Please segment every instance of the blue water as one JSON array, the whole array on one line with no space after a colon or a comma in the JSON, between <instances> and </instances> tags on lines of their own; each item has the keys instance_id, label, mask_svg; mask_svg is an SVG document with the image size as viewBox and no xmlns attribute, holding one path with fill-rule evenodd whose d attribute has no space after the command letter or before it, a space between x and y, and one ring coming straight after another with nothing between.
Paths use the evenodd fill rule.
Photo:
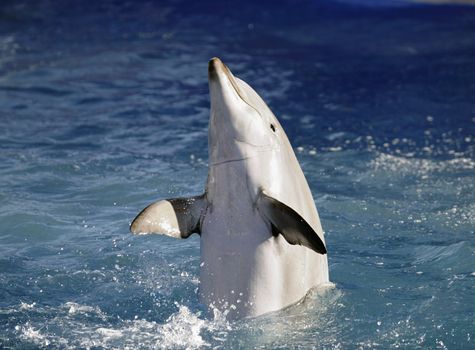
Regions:
<instances>
[{"instance_id":1,"label":"blue water","mask_svg":"<svg viewBox=\"0 0 475 350\"><path fill-rule=\"evenodd\" d=\"M376 1L302 1L183 2L8 1L0 3L0 349L29 349L268 348L279 349L472 349L475 345L475 7L419 5L394 0L379 8ZM304 302L281 312L255 319L228 323L222 314L206 315L198 301L199 275L199 236L180 241L160 236L131 236L128 224L145 205L159 198L201 194L207 173L207 130L208 116L207 60L215 55L221 57L237 75L251 84L267 101L288 133L314 195L326 235L333 290L313 292Z\"/></svg>"}]
</instances>

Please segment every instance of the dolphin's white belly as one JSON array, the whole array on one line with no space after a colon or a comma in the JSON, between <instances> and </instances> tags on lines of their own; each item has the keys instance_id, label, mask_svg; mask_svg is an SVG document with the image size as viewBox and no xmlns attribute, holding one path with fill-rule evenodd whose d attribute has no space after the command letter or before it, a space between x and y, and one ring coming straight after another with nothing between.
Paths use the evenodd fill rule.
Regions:
<instances>
[{"instance_id":1,"label":"dolphin's white belly","mask_svg":"<svg viewBox=\"0 0 475 350\"><path fill-rule=\"evenodd\" d=\"M230 169L216 169L211 173L218 178L222 176L229 180L228 184L218 184L212 205L208 209L201 223L201 245L200 298L205 305L212 305L222 311L229 311L228 318L239 318L258 315L277 310L294 303L303 298L310 288L328 281L327 263L326 256L318 254L305 247L289 244L282 235L273 236L269 223L265 221L253 203L251 197L247 195L249 183L230 190L228 186L232 181L234 176L238 177L244 169L237 164ZM225 177L220 171L226 171ZM219 197L218 193L227 194Z\"/></svg>"},{"instance_id":2,"label":"dolphin's white belly","mask_svg":"<svg viewBox=\"0 0 475 350\"><path fill-rule=\"evenodd\" d=\"M288 244L281 235L273 237L267 226L256 211L251 221L248 217L244 218L238 228L221 222L220 216L211 214L203 224L203 230L201 236L201 245L200 296L204 304L212 305L222 311L230 310L228 315L231 319L258 315L277 310L294 303L303 298L310 288L328 281L327 277L319 272L320 257L307 248Z\"/></svg>"},{"instance_id":3,"label":"dolphin's white belly","mask_svg":"<svg viewBox=\"0 0 475 350\"><path fill-rule=\"evenodd\" d=\"M244 213L240 212L229 212L230 208L222 208L210 209L202 222L201 245L200 293L204 305L213 305L223 311L229 309L231 314L242 317L251 314L254 307L255 297L251 292L252 286L256 284L260 268L256 264L256 260L260 254L260 247L269 237L268 228L257 212L248 211ZM228 220L224 220L227 216Z\"/></svg>"}]
</instances>

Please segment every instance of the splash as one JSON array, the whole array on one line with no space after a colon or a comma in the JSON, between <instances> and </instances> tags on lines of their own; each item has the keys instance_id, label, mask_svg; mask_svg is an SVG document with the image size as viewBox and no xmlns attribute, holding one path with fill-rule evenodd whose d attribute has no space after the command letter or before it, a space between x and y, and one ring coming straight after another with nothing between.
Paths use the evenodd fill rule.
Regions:
<instances>
[{"instance_id":1,"label":"splash","mask_svg":"<svg viewBox=\"0 0 475 350\"><path fill-rule=\"evenodd\" d=\"M172 349L176 348L185 349L194 349L211 346L204 338L203 333L215 333L223 336L229 328L227 321L217 312L212 320L203 319L200 312L193 312L185 305L175 304L179 309L162 324L154 321L136 318L132 320L119 320L117 323L111 315L106 315L100 308L68 302L57 308L37 308L37 312L57 316L45 321L30 321L15 327L15 331L23 341L41 348L51 347L60 347L66 349L75 349L79 347L87 349L97 348L110 349Z\"/></svg>"}]
</instances>

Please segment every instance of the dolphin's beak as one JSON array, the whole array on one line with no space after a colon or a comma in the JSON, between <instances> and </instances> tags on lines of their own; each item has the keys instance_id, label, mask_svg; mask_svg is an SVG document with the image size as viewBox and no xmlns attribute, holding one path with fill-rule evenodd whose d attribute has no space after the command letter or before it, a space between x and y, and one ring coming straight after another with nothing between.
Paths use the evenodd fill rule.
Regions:
<instances>
[{"instance_id":1,"label":"dolphin's beak","mask_svg":"<svg viewBox=\"0 0 475 350\"><path fill-rule=\"evenodd\" d=\"M209 80L212 80L217 79L218 71L223 71L225 66L223 62L218 58L217 57L213 57L209 62L208 69L209 76Z\"/></svg>"},{"instance_id":2,"label":"dolphin's beak","mask_svg":"<svg viewBox=\"0 0 475 350\"><path fill-rule=\"evenodd\" d=\"M237 83L235 78L227 66L218 58L214 56L209 62L208 69L209 85L216 83L216 82L223 87L229 84L242 100L244 100L242 91Z\"/></svg>"},{"instance_id":3,"label":"dolphin's beak","mask_svg":"<svg viewBox=\"0 0 475 350\"><path fill-rule=\"evenodd\" d=\"M218 58L217 57L213 57L209 62L208 68L209 78L210 82L212 80L218 79L220 75L228 75L225 73L230 71L229 70L225 64Z\"/></svg>"}]
</instances>

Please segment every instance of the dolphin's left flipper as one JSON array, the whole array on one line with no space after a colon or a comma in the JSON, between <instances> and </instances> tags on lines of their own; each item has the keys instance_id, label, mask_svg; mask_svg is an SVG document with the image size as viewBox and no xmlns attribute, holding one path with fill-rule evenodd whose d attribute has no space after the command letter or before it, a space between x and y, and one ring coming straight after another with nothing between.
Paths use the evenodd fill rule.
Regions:
<instances>
[{"instance_id":1,"label":"dolphin's left flipper","mask_svg":"<svg viewBox=\"0 0 475 350\"><path fill-rule=\"evenodd\" d=\"M153 233L162 234L177 238L187 238L193 233L200 233L200 219L206 208L206 202L205 195L200 196L183 198L177 198L157 201L148 206L138 214L130 226L130 230L135 234L144 234Z\"/></svg>"},{"instance_id":2,"label":"dolphin's left flipper","mask_svg":"<svg viewBox=\"0 0 475 350\"><path fill-rule=\"evenodd\" d=\"M303 245L313 250L318 253L323 254L327 253L326 247L321 239L311 226L307 223L305 219L294 210L285 204L270 196L263 192L261 192L257 201L257 205L258 209L265 218L269 220L275 230L274 231L281 233L288 243L295 245Z\"/></svg>"}]
</instances>

